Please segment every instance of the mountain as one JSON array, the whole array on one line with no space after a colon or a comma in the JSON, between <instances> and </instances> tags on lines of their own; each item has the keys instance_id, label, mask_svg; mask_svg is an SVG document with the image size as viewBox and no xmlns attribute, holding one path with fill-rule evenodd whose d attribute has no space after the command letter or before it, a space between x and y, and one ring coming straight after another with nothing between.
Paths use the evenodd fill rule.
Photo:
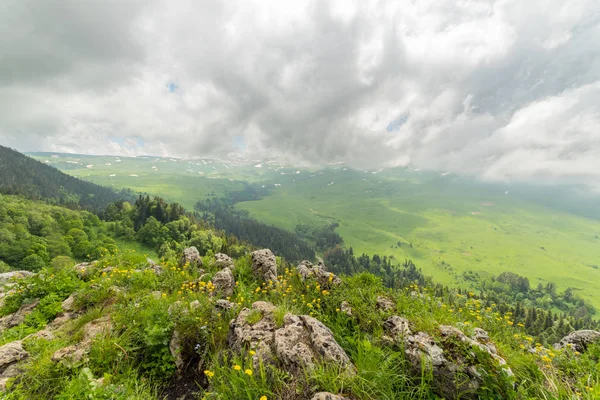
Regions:
<instances>
[{"instance_id":1,"label":"mountain","mask_svg":"<svg viewBox=\"0 0 600 400\"><path fill-rule=\"evenodd\" d=\"M0 193L9 194L17 194L33 200L43 200L52 204L58 204L67 206L71 208L81 208L96 212L100 211L110 204L118 200L131 197L126 190L118 193L111 189L70 176L52 167L4 146L0 146Z\"/></svg>"}]
</instances>

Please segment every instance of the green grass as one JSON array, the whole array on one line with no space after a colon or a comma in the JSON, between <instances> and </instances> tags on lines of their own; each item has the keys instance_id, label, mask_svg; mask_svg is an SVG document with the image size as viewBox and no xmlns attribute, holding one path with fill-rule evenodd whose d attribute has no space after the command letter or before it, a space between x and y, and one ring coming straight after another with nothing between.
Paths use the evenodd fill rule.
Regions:
<instances>
[{"instance_id":1,"label":"green grass","mask_svg":"<svg viewBox=\"0 0 600 400\"><path fill-rule=\"evenodd\" d=\"M512 186L509 194L505 194L506 185L479 185L451 176L400 169L387 170L377 173L352 171L341 166L320 171L290 168L283 168L276 164L263 164L262 168L213 160L194 161L147 158L120 158L120 163L115 163L116 157L92 157L61 155L54 157L46 154L35 157L78 177L118 188L128 187L179 202L189 209L199 200L212 195L221 196L243 187L243 181L259 182L271 191L263 200L241 203L236 206L263 222L291 230L298 224L318 226L335 222L346 246L352 246L356 253L390 255L400 261L408 257L439 283L467 285L462 280L463 271L476 271L483 277L509 271L528 277L532 284L555 282L560 290L570 287L599 309L600 299L595 284L600 278L600 270L591 267L600 263L600 221L541 206L547 202L541 191L534 201L524 199Z\"/></svg>"}]
</instances>

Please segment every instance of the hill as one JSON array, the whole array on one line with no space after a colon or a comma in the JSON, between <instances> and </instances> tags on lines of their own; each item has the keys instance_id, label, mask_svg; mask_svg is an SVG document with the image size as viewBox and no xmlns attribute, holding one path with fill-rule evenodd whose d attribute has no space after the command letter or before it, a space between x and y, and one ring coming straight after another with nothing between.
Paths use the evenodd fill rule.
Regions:
<instances>
[{"instance_id":1,"label":"hill","mask_svg":"<svg viewBox=\"0 0 600 400\"><path fill-rule=\"evenodd\" d=\"M122 198L128 198L132 196L125 192L117 193L111 189L78 179L66 174L55 168L38 161L9 148L0 146L0 193L9 194L18 194L33 200L43 200L53 204L58 204L68 206L72 208L81 208L98 212L110 204Z\"/></svg>"},{"instance_id":2,"label":"hill","mask_svg":"<svg viewBox=\"0 0 600 400\"><path fill-rule=\"evenodd\" d=\"M429 287L415 284L394 291L385 288L379 279L367 272L353 276L335 276L322 266L303 262L297 267L273 256L269 250L243 251L234 259L217 252L224 243L214 244L202 257L194 247L165 257L159 265L134 252L106 254L92 263L46 268L34 275L9 281L13 289L5 295L0 312L0 389L6 399L174 399L280 400L505 399L596 399L600 394L598 331L574 332L555 349L535 342L513 318L513 312L505 312L497 305L472 293L462 295L454 290L438 297Z\"/></svg>"},{"instance_id":3,"label":"hill","mask_svg":"<svg viewBox=\"0 0 600 400\"><path fill-rule=\"evenodd\" d=\"M318 170L287 166L275 160L232 162L210 159L188 160L163 158L89 157L53 153L35 156L39 159L61 168L73 175L118 189L128 187L179 202L190 210L199 201L237 198L236 209L261 222L294 232L317 245L306 229L321 231L334 225L346 248L352 247L357 255L364 253L390 257L398 263L407 258L413 260L427 275L444 284L479 290L485 281L504 272L516 273L529 278L533 287L555 283L561 291L570 289L598 308L600 303L595 284L600 277L600 223L596 197L573 187L556 188L508 184L486 184L443 173L417 171L413 168L400 168L377 171L355 171L341 164ZM259 188L262 195L244 199L238 192Z\"/></svg>"}]
</instances>

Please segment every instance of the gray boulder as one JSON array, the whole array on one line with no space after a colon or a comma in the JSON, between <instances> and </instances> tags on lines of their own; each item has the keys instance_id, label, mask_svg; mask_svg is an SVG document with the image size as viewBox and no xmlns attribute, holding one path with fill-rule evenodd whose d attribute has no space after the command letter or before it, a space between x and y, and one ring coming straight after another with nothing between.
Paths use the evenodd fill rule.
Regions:
<instances>
[{"instance_id":1,"label":"gray boulder","mask_svg":"<svg viewBox=\"0 0 600 400\"><path fill-rule=\"evenodd\" d=\"M18 377L22 372L18 364L29 357L29 353L23 348L21 340L17 341L11 342L0 347L0 391L4 391L6 389L6 385L9 379Z\"/></svg>"},{"instance_id":2,"label":"gray boulder","mask_svg":"<svg viewBox=\"0 0 600 400\"><path fill-rule=\"evenodd\" d=\"M322 287L328 287L336 286L342 283L341 279L334 274L326 271L323 261L320 258L317 265L313 265L310 261L304 260L297 266L297 270L302 279L305 280L308 278L312 277L316 279Z\"/></svg>"},{"instance_id":3,"label":"gray boulder","mask_svg":"<svg viewBox=\"0 0 600 400\"><path fill-rule=\"evenodd\" d=\"M409 321L405 318L397 316L390 316L383 324L384 330L388 336L385 338L393 342L398 342L403 340L411 334L410 325Z\"/></svg>"},{"instance_id":4,"label":"gray boulder","mask_svg":"<svg viewBox=\"0 0 600 400\"><path fill-rule=\"evenodd\" d=\"M262 301L253 303L252 309L243 308L235 319L230 322L230 324L227 341L230 349L234 350L235 352L242 353L247 350L255 350L261 341L270 346L274 340L274 334L276 327L273 311L275 308L272 304Z\"/></svg>"},{"instance_id":5,"label":"gray boulder","mask_svg":"<svg viewBox=\"0 0 600 400\"><path fill-rule=\"evenodd\" d=\"M19 325L24 322L25 317L32 312L39 302L39 299L31 303L22 305L19 310L14 313L5 316L0 319L0 332L13 327Z\"/></svg>"},{"instance_id":6,"label":"gray boulder","mask_svg":"<svg viewBox=\"0 0 600 400\"><path fill-rule=\"evenodd\" d=\"M572 332L568 335L562 338L560 342L553 346L557 349L570 348L576 351L581 353L585 352L590 344L596 343L600 343L600 332L592 330L580 330Z\"/></svg>"},{"instance_id":7,"label":"gray boulder","mask_svg":"<svg viewBox=\"0 0 600 400\"><path fill-rule=\"evenodd\" d=\"M169 343L169 350L172 357L174 358L176 367L179 372L181 372L184 366L184 362L182 354L182 348L181 337L178 331L174 329L171 339Z\"/></svg>"},{"instance_id":8,"label":"gray boulder","mask_svg":"<svg viewBox=\"0 0 600 400\"><path fill-rule=\"evenodd\" d=\"M223 269L224 268L228 268L232 270L235 268L234 265L232 258L227 255L223 253L218 253L214 255L215 259L215 265L219 268Z\"/></svg>"},{"instance_id":9,"label":"gray boulder","mask_svg":"<svg viewBox=\"0 0 600 400\"><path fill-rule=\"evenodd\" d=\"M305 315L297 316L288 313L284 318L284 326L275 332L275 341L274 346L276 354L286 370L293 371L307 368L312 369L316 362L320 361L329 364L337 365L343 371L350 372L354 371L351 361L345 352L336 341L331 330L315 318Z\"/></svg>"},{"instance_id":10,"label":"gray boulder","mask_svg":"<svg viewBox=\"0 0 600 400\"><path fill-rule=\"evenodd\" d=\"M73 267L73 269L81 279L89 278L92 274L93 268L94 268L96 264L95 260L94 262L85 262L77 264Z\"/></svg>"},{"instance_id":11,"label":"gray boulder","mask_svg":"<svg viewBox=\"0 0 600 400\"><path fill-rule=\"evenodd\" d=\"M236 304L232 302L225 299L220 299L215 302L215 308L217 308L223 311L226 311L231 309L235 307Z\"/></svg>"},{"instance_id":12,"label":"gray boulder","mask_svg":"<svg viewBox=\"0 0 600 400\"><path fill-rule=\"evenodd\" d=\"M252 252L252 269L255 276L260 279L266 282L270 280L275 282L277 279L277 265L275 255L268 249L263 249Z\"/></svg>"},{"instance_id":13,"label":"gray boulder","mask_svg":"<svg viewBox=\"0 0 600 400\"><path fill-rule=\"evenodd\" d=\"M181 267L187 264L191 268L198 268L202 266L203 262L198 251L196 247L193 246L188 248L184 249L183 253L179 261L179 266Z\"/></svg>"},{"instance_id":14,"label":"gray boulder","mask_svg":"<svg viewBox=\"0 0 600 400\"><path fill-rule=\"evenodd\" d=\"M390 311L395 309L395 305L392 301L387 298L382 296L378 296L376 300L376 308L377 308L384 311Z\"/></svg>"},{"instance_id":15,"label":"gray boulder","mask_svg":"<svg viewBox=\"0 0 600 400\"><path fill-rule=\"evenodd\" d=\"M8 282L32 276L35 274L29 271L19 270L17 271L13 271L2 273L0 273L0 285L4 284Z\"/></svg>"},{"instance_id":16,"label":"gray boulder","mask_svg":"<svg viewBox=\"0 0 600 400\"><path fill-rule=\"evenodd\" d=\"M212 281L217 293L219 293L223 296L231 296L233 293L235 285L235 281L231 270L227 267L218 272L214 275Z\"/></svg>"},{"instance_id":17,"label":"gray boulder","mask_svg":"<svg viewBox=\"0 0 600 400\"><path fill-rule=\"evenodd\" d=\"M311 399L312 400L348 400L347 398L342 396L333 394L328 392L319 392L314 395Z\"/></svg>"}]
</instances>

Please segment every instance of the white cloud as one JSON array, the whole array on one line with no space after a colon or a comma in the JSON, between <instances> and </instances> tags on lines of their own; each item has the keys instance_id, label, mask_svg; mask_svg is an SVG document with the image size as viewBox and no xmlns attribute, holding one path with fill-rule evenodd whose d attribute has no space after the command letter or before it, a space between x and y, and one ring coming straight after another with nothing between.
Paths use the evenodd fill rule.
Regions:
<instances>
[{"instance_id":1,"label":"white cloud","mask_svg":"<svg viewBox=\"0 0 600 400\"><path fill-rule=\"evenodd\" d=\"M243 149L253 157L266 153L283 155L299 163L341 161L360 167L413 163L420 167L471 174L488 179L568 180L600 185L598 128L600 68L600 3L591 0L543 1L494 0L466 1L437 0L413 2L377 1L165 1L108 1L98 7L73 0L50 0L40 7L32 0L10 0L10 12L0 15L0 141L23 150L43 150L130 155L146 154L181 156L222 155Z\"/></svg>"}]
</instances>

